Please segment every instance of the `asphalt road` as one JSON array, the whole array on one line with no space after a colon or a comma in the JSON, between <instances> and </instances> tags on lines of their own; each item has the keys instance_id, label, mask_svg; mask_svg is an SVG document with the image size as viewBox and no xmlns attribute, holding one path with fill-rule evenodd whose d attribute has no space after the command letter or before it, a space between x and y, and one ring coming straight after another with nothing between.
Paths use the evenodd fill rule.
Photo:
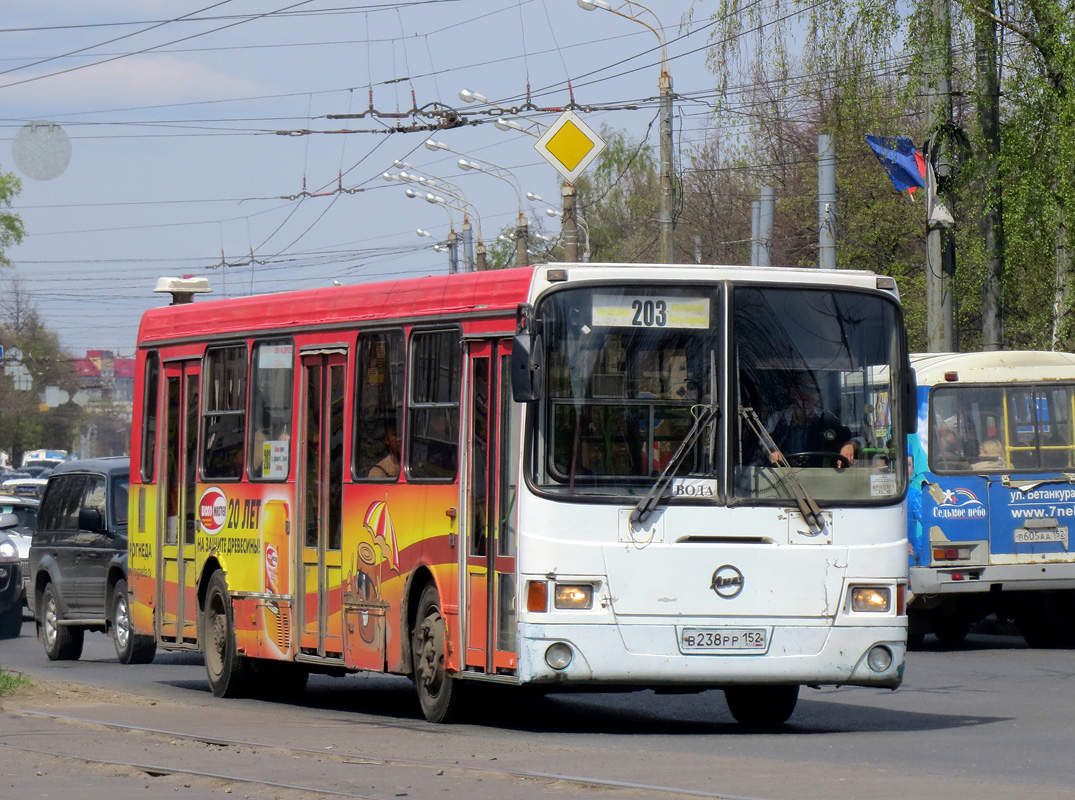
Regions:
<instances>
[{"instance_id":1,"label":"asphalt road","mask_svg":"<svg viewBox=\"0 0 1075 800\"><path fill-rule=\"evenodd\" d=\"M962 647L944 651L930 637L924 650L910 655L904 686L895 692L857 688L804 690L792 720L777 733L746 733L734 723L718 690L689 695L629 694L575 694L524 704L511 695L495 696L472 725L436 726L423 721L407 679L361 674L340 679L314 677L304 698L296 703L215 699L209 694L198 656L160 652L154 665L121 666L104 634L88 634L81 662L48 662L27 621L20 639L0 641L0 668L22 672L38 682L38 690L4 699L0 730L0 797L57 797L65 789L92 785L93 795L122 800L125 790L165 789L191 797L238 793L248 797L309 798L337 791L360 797L530 797L541 794L655 797L700 796L787 800L886 797L1003 799L1075 798L1075 651L1028 650L1016 636L972 635ZM145 757L140 768L100 765L104 755L137 734L101 724L137 725ZM210 776L143 768L150 763L185 763L186 758ZM255 776L272 776L271 787L223 779L244 770ZM44 744L59 742L63 756L43 756ZM244 743L207 747L213 736Z\"/></svg>"}]
</instances>

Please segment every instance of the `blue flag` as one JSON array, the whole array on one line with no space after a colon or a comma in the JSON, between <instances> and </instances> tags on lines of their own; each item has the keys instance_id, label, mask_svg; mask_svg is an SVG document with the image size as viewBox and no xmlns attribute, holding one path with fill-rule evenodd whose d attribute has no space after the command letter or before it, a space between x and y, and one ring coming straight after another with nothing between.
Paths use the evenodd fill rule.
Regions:
<instances>
[{"instance_id":1,"label":"blue flag","mask_svg":"<svg viewBox=\"0 0 1075 800\"><path fill-rule=\"evenodd\" d=\"M898 192L911 191L918 187L925 188L925 183L912 139L905 137L891 137L868 135L866 138L868 143L885 169Z\"/></svg>"}]
</instances>

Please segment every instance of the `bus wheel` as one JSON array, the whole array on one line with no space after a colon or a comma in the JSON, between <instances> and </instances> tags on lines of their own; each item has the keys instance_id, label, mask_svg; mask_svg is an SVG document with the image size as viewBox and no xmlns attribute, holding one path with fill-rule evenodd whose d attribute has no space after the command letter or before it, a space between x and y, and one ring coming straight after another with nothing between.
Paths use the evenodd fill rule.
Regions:
<instances>
[{"instance_id":1,"label":"bus wheel","mask_svg":"<svg viewBox=\"0 0 1075 800\"><path fill-rule=\"evenodd\" d=\"M226 580L222 571L218 570L212 574L207 590L203 619L204 646L205 662L209 683L213 694L218 697L240 697L247 691L249 664L237 652L233 609L228 594Z\"/></svg>"},{"instance_id":2,"label":"bus wheel","mask_svg":"<svg viewBox=\"0 0 1075 800\"><path fill-rule=\"evenodd\" d=\"M965 617L957 613L948 614L938 613L934 623L934 635L943 645L953 646L963 642L970 630L970 621Z\"/></svg>"},{"instance_id":3,"label":"bus wheel","mask_svg":"<svg viewBox=\"0 0 1075 800\"><path fill-rule=\"evenodd\" d=\"M1075 628L1073 610L1065 607L1072 604L1066 592L1041 591L1032 593L1022 601L1016 617L1017 628L1029 647L1051 649L1075 646Z\"/></svg>"},{"instance_id":4,"label":"bus wheel","mask_svg":"<svg viewBox=\"0 0 1075 800\"><path fill-rule=\"evenodd\" d=\"M133 630L131 624L127 585L126 580L120 580L116 585L113 593L112 612L114 643L119 660L124 664L147 664L153 661L156 649L156 642L152 636L140 635Z\"/></svg>"},{"instance_id":5,"label":"bus wheel","mask_svg":"<svg viewBox=\"0 0 1075 800\"><path fill-rule=\"evenodd\" d=\"M767 729L776 727L787 721L796 707L799 690L797 685L753 685L747 686L728 687L724 691L728 708L737 722L751 729Z\"/></svg>"},{"instance_id":6,"label":"bus wheel","mask_svg":"<svg viewBox=\"0 0 1075 800\"><path fill-rule=\"evenodd\" d=\"M51 583L44 588L41 605L41 637L46 654L50 660L78 660L82 654L84 639L84 629L80 627L64 626L59 624L59 604Z\"/></svg>"},{"instance_id":7,"label":"bus wheel","mask_svg":"<svg viewBox=\"0 0 1075 800\"><path fill-rule=\"evenodd\" d=\"M462 705L462 686L461 681L449 675L445 669L444 658L446 635L446 625L440 610L439 595L434 585L430 584L424 588L418 606L417 621L412 636L414 679L422 712L428 721L437 723L450 721L458 715Z\"/></svg>"}]
</instances>

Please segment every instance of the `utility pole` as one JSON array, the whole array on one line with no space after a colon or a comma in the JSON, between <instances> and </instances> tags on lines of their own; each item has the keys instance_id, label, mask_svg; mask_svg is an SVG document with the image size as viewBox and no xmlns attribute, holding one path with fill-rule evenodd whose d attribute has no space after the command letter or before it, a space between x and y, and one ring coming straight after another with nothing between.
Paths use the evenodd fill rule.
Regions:
<instances>
[{"instance_id":1,"label":"utility pole","mask_svg":"<svg viewBox=\"0 0 1075 800\"><path fill-rule=\"evenodd\" d=\"M944 141L952 121L950 78L952 68L950 0L933 0L933 30L932 75L927 91L930 95L926 124L932 133L929 156L938 181L948 178L951 168L948 150ZM951 286L955 263L954 238L950 230L932 221L927 224L927 252L926 257L927 345L930 352L950 352L955 350L954 316Z\"/></svg>"},{"instance_id":2,"label":"utility pole","mask_svg":"<svg viewBox=\"0 0 1075 800\"><path fill-rule=\"evenodd\" d=\"M578 232L575 187L571 183L564 182L561 187L562 207L563 211L562 222L562 230L564 249L564 261L569 262L579 262L578 241Z\"/></svg>"},{"instance_id":3,"label":"utility pole","mask_svg":"<svg viewBox=\"0 0 1075 800\"><path fill-rule=\"evenodd\" d=\"M529 263L529 259L527 250L529 234L528 229L528 221L524 213L520 210L518 219L515 230L516 262L516 266L520 267L525 266Z\"/></svg>"},{"instance_id":4,"label":"utility pole","mask_svg":"<svg viewBox=\"0 0 1075 800\"><path fill-rule=\"evenodd\" d=\"M819 268L836 269L835 228L836 206L835 150L831 135L820 134L818 138L819 170L818 179L819 243Z\"/></svg>"},{"instance_id":5,"label":"utility pole","mask_svg":"<svg viewBox=\"0 0 1075 800\"><path fill-rule=\"evenodd\" d=\"M751 266L758 266L760 263L759 249L760 241L760 200L754 200L751 204L751 210L752 214L751 219Z\"/></svg>"},{"instance_id":6,"label":"utility pole","mask_svg":"<svg viewBox=\"0 0 1075 800\"><path fill-rule=\"evenodd\" d=\"M458 274L458 252L459 244L458 237L453 228L449 232L447 239L447 245L449 257L449 274Z\"/></svg>"},{"instance_id":7,"label":"utility pole","mask_svg":"<svg viewBox=\"0 0 1075 800\"><path fill-rule=\"evenodd\" d=\"M672 155L673 151L672 116L673 103L672 92L672 79L668 70L662 47L662 70L659 81L660 104L661 110L660 137L660 256L662 263L674 264L672 201L673 197L672 174Z\"/></svg>"},{"instance_id":8,"label":"utility pole","mask_svg":"<svg viewBox=\"0 0 1075 800\"><path fill-rule=\"evenodd\" d=\"M771 187L762 187L760 191L759 210L759 223L758 262L760 266L772 266L772 241L774 229L775 203L775 189Z\"/></svg>"}]
</instances>

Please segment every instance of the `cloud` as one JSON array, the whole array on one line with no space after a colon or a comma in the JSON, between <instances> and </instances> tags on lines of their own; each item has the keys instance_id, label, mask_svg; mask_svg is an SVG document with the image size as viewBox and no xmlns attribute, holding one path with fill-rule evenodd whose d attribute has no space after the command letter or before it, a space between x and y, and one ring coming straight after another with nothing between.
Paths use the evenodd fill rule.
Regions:
<instances>
[{"instance_id":1,"label":"cloud","mask_svg":"<svg viewBox=\"0 0 1075 800\"><path fill-rule=\"evenodd\" d=\"M48 109L56 113L87 109L165 104L255 96L266 93L264 87L257 82L219 72L193 61L162 55L158 56L134 56L55 75L50 74L62 68L55 62L36 74L16 73L0 78L0 92L10 113L22 105ZM17 83L38 74L50 76L6 89L4 82Z\"/></svg>"}]
</instances>

